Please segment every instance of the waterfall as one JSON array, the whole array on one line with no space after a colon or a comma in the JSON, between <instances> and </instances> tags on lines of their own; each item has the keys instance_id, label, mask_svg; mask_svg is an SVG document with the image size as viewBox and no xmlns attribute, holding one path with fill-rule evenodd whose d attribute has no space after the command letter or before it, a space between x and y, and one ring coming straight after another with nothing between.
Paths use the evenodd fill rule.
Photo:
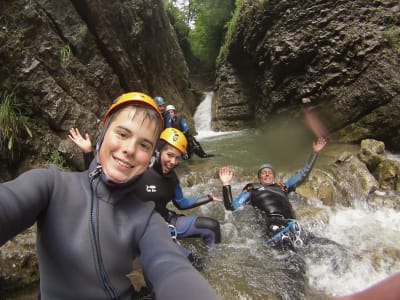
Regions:
<instances>
[{"instance_id":1,"label":"waterfall","mask_svg":"<svg viewBox=\"0 0 400 300\"><path fill-rule=\"evenodd\" d=\"M200 140L206 138L223 135L234 133L235 132L220 132L214 131L211 127L211 115L212 103L214 92L204 92L204 98L198 106L195 111L193 119L194 119L195 127L197 133L196 139Z\"/></svg>"}]
</instances>

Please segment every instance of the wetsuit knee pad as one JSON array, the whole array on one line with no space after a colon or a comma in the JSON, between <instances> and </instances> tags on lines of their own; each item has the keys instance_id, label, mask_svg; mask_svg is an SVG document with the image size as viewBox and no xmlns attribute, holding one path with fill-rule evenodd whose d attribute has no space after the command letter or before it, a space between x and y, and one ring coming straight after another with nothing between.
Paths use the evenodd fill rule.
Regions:
<instances>
[{"instance_id":1,"label":"wetsuit knee pad","mask_svg":"<svg viewBox=\"0 0 400 300\"><path fill-rule=\"evenodd\" d=\"M216 220L211 218L205 217L197 217L194 224L197 228L205 228L210 230L214 232L215 236L215 243L220 243L221 241L220 223Z\"/></svg>"}]
</instances>

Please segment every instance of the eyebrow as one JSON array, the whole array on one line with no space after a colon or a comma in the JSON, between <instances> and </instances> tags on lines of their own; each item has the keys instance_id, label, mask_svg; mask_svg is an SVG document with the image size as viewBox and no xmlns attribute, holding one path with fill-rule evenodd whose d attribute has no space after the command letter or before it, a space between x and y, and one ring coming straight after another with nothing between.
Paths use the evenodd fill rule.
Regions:
<instances>
[{"instance_id":1,"label":"eyebrow","mask_svg":"<svg viewBox=\"0 0 400 300\"><path fill-rule=\"evenodd\" d=\"M124 126L120 125L118 125L114 128L122 130L131 134L131 135L135 135L136 134L129 129ZM149 143L153 148L155 144L152 140L151 140L145 137L143 139L144 141Z\"/></svg>"}]
</instances>

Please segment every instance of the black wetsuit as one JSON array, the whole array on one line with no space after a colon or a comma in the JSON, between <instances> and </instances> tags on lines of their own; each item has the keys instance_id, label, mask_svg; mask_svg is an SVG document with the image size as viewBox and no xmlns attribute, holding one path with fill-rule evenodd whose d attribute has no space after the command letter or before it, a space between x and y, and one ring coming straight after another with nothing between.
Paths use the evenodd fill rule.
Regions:
<instances>
[{"instance_id":1,"label":"black wetsuit","mask_svg":"<svg viewBox=\"0 0 400 300\"><path fill-rule=\"evenodd\" d=\"M247 184L237 198L233 199L232 200L231 185L223 186L223 195L225 208L229 210L236 210L249 203L261 210L265 214L266 226L267 239L273 239L278 233L292 228L285 228L288 226L296 226L295 222L291 222L296 218L291 204L289 201L288 194L296 189L297 185L303 181L309 174L317 156L317 153L313 153L300 171L283 183L262 184L258 183L251 183Z\"/></svg>"},{"instance_id":2,"label":"black wetsuit","mask_svg":"<svg viewBox=\"0 0 400 300\"><path fill-rule=\"evenodd\" d=\"M207 154L203 149L201 145L195 138L192 134L189 133L189 127L187 122L185 118L178 116L173 117L175 118L171 118L168 114L165 124L167 128L170 127L176 128L184 133L188 141L188 145L187 149L186 154L183 158L186 159L190 159L193 154L193 153L202 158L206 158L215 156L211 154Z\"/></svg>"},{"instance_id":3,"label":"black wetsuit","mask_svg":"<svg viewBox=\"0 0 400 300\"><path fill-rule=\"evenodd\" d=\"M209 217L186 216L181 214L177 214L166 207L171 200L177 208L182 210L189 209L205 204L213 200L211 196L207 195L193 198L185 198L178 178L174 170L164 175L159 159L153 156L152 166L136 181L135 195L144 201L151 201L155 203L155 209L167 222L175 227L177 238L194 237L201 237L207 246L212 246L217 243L220 243L221 239L220 225L218 221ZM85 153L85 160L86 163L94 158L93 153ZM183 251L186 255L190 255L189 251Z\"/></svg>"},{"instance_id":4,"label":"black wetsuit","mask_svg":"<svg viewBox=\"0 0 400 300\"><path fill-rule=\"evenodd\" d=\"M208 246L212 246L221 241L220 225L217 220L208 217L186 216L167 209L167 205L171 200L177 208L182 210L189 209L205 204L212 201L212 197L208 195L192 198L188 198L184 197L181 185L174 170L164 175L159 159L154 157L153 165L140 179L137 185L139 188L137 191L138 195L147 201L153 201L156 205L155 210L160 213L167 222L175 226L177 231L176 233L178 238L191 237L201 237Z\"/></svg>"}]
</instances>

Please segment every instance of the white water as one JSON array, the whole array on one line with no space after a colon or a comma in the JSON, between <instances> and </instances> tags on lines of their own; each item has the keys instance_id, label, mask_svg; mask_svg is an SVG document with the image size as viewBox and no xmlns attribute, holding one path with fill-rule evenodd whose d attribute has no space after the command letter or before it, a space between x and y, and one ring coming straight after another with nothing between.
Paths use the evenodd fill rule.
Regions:
<instances>
[{"instance_id":1,"label":"white water","mask_svg":"<svg viewBox=\"0 0 400 300\"><path fill-rule=\"evenodd\" d=\"M235 132L217 132L211 129L211 115L213 92L206 92L204 99L199 105L196 109L194 115L194 119L195 127L197 132L196 139L199 140L206 138L229 134L233 133Z\"/></svg>"},{"instance_id":2,"label":"white water","mask_svg":"<svg viewBox=\"0 0 400 300\"><path fill-rule=\"evenodd\" d=\"M350 294L364 289L393 274L400 271L400 262L393 259L394 256L385 255L384 249L392 249L396 251L400 250L400 244L398 240L400 236L400 212L391 209L381 208L380 210L374 211L366 207L333 209L325 208L328 211L329 223L324 225L315 233L321 236L325 236L343 246L348 250L349 256L338 260L343 264L339 266L332 267L332 258L326 257L320 260L316 261L306 259L309 269L309 279L310 285L317 289L325 292L330 295L335 296Z\"/></svg>"},{"instance_id":3,"label":"white water","mask_svg":"<svg viewBox=\"0 0 400 300\"><path fill-rule=\"evenodd\" d=\"M393 209L382 208L375 210L367 206L364 199L354 199L354 204L351 208L325 206L316 199L308 201L307 205L316 206L325 212L326 220L314 220L312 224L304 224L306 229L318 236L327 238L339 244L338 248L319 245L312 247L304 255L308 270L307 277L309 284L314 290L329 296L341 296L362 290L400 271L400 262L396 259L400 252L400 212ZM291 297L284 297L287 292L284 287L279 286L275 287L267 286L274 271L274 265L266 264L266 260L271 260L271 255L257 240L257 235L254 231L254 224L249 224L249 219L233 217L231 212L224 211L222 204L214 203L199 208L201 215L213 217L220 221L223 238L222 250L215 259L220 260L209 267L210 271L206 271L206 275L223 299L263 299L271 290L278 291L285 299ZM204 100L197 109L195 116L195 125L199 134L198 138L205 138L224 135L216 139L207 140L206 146L213 151L217 144L232 144L232 154L222 153L223 158L228 157L230 161L238 165L238 160L244 159L241 153L237 158L234 153L240 153L241 143L230 142L236 134L215 132L211 128L211 111L212 93L207 93ZM212 179L184 189L187 196L195 196L213 191L216 196L221 196L218 180ZM195 159L192 163L207 164L209 169L216 168L227 162L216 159L210 160ZM232 186L233 194L237 195L246 182L237 182ZM248 151L249 156L254 156L247 144L242 146ZM398 154L388 154L391 159L400 159ZM252 291L257 285L258 293Z\"/></svg>"},{"instance_id":4,"label":"white water","mask_svg":"<svg viewBox=\"0 0 400 300\"><path fill-rule=\"evenodd\" d=\"M349 208L324 206L317 200L310 200L307 205L319 207L323 212L324 220L316 220L301 223L304 229L320 237L326 238L337 243L338 247L334 245L314 244L305 248L302 255L307 266L306 279L313 291L333 297L346 295L363 290L384 279L400 271L400 262L396 259L400 250L400 212L391 209L383 208L373 210L364 205L355 205ZM251 217L246 217L224 210L223 205L218 202L199 207L199 215L208 216L220 221L223 241L217 253L213 255L212 261L205 271L206 277L222 297L223 300L242 299L246 300L265 299L268 294L278 292L285 299L304 299L295 292L302 289L278 285L275 281L281 282L287 279L284 274L289 268L281 259L275 257L260 240L260 236ZM187 196L196 196L204 194L212 190L215 196L222 197L217 180L213 179L184 189ZM247 182L236 182L232 187L233 196L237 195ZM229 285L223 284L217 277L222 277ZM316 300L325 299L314 297L308 299ZM251 290L257 287L257 291Z\"/></svg>"}]
</instances>

